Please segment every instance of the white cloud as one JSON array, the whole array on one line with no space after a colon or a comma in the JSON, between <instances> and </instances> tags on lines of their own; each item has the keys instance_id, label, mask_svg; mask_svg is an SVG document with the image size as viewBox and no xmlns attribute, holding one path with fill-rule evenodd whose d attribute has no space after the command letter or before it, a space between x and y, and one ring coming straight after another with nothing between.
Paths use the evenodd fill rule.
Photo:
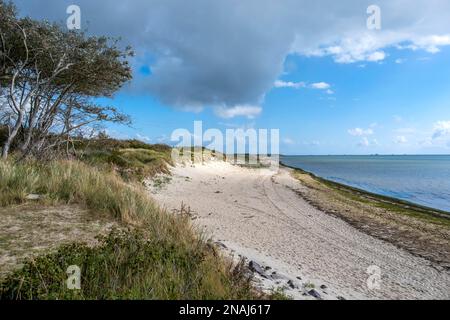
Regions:
<instances>
[{"instance_id":1,"label":"white cloud","mask_svg":"<svg viewBox=\"0 0 450 320\"><path fill-rule=\"evenodd\" d=\"M442 137L450 134L450 121L439 121L434 124L434 130L432 138L435 139Z\"/></svg>"},{"instance_id":2,"label":"white cloud","mask_svg":"<svg viewBox=\"0 0 450 320\"><path fill-rule=\"evenodd\" d=\"M317 147L321 145L321 142L316 140L312 140L314 141L303 141L302 143L303 145L308 146Z\"/></svg>"},{"instance_id":3,"label":"white cloud","mask_svg":"<svg viewBox=\"0 0 450 320\"><path fill-rule=\"evenodd\" d=\"M325 82L319 82L315 83L312 83L310 86L311 88L316 89L321 89L323 90L328 89L330 88L330 84L329 84Z\"/></svg>"},{"instance_id":4,"label":"white cloud","mask_svg":"<svg viewBox=\"0 0 450 320\"><path fill-rule=\"evenodd\" d=\"M334 94L334 91L330 89L331 87L332 86L328 83L324 82L319 82L308 84L304 82L295 82L279 80L276 80L274 84L275 89L276 88L292 88L296 89L303 88L307 88L321 90L325 90L325 94L326 93L330 95Z\"/></svg>"},{"instance_id":5,"label":"white cloud","mask_svg":"<svg viewBox=\"0 0 450 320\"><path fill-rule=\"evenodd\" d=\"M379 62L385 59L387 55L383 49L393 47L398 49L421 50L431 53L436 53L440 51L440 47L450 45L450 35L447 28L446 33L440 34L423 34L417 31L391 30L382 31L377 33L359 30L359 32L350 32L345 36L336 39L328 45L323 44L318 48L304 49L298 44L294 44L294 51L307 56L332 56L337 63L351 63L368 61L369 62ZM295 48L301 48L296 50Z\"/></svg>"},{"instance_id":6,"label":"white cloud","mask_svg":"<svg viewBox=\"0 0 450 320\"><path fill-rule=\"evenodd\" d=\"M367 147L371 144L370 143L367 137L363 137L359 143L358 142L358 146L363 147Z\"/></svg>"},{"instance_id":7,"label":"white cloud","mask_svg":"<svg viewBox=\"0 0 450 320\"><path fill-rule=\"evenodd\" d=\"M357 146L361 147L365 147L378 146L380 145L377 139L374 139L370 140L366 137L362 137L360 141L361 142L358 142Z\"/></svg>"},{"instance_id":8,"label":"white cloud","mask_svg":"<svg viewBox=\"0 0 450 320\"><path fill-rule=\"evenodd\" d=\"M245 131L246 131L249 129L255 129L256 124L255 123L254 121L249 121L251 122L241 123L224 122L220 122L217 124L230 128L237 129L241 129Z\"/></svg>"},{"instance_id":9,"label":"white cloud","mask_svg":"<svg viewBox=\"0 0 450 320\"><path fill-rule=\"evenodd\" d=\"M215 108L215 112L219 117L227 119L232 118L239 116L243 116L252 119L259 115L262 111L262 108L258 106L246 105L238 105L231 108L221 107L217 107Z\"/></svg>"},{"instance_id":10,"label":"white cloud","mask_svg":"<svg viewBox=\"0 0 450 320\"><path fill-rule=\"evenodd\" d=\"M140 135L139 133L136 133L136 138L137 136L138 140L140 140L144 142L149 142L151 139L147 136Z\"/></svg>"},{"instance_id":11,"label":"white cloud","mask_svg":"<svg viewBox=\"0 0 450 320\"><path fill-rule=\"evenodd\" d=\"M396 65L397 64L401 64L405 62L407 60L399 58L395 60Z\"/></svg>"},{"instance_id":12,"label":"white cloud","mask_svg":"<svg viewBox=\"0 0 450 320\"><path fill-rule=\"evenodd\" d=\"M113 138L121 140L126 139L132 139L133 137L129 135L130 134L124 132L120 130L112 129L105 129L104 132L109 136Z\"/></svg>"},{"instance_id":13,"label":"white cloud","mask_svg":"<svg viewBox=\"0 0 450 320\"><path fill-rule=\"evenodd\" d=\"M179 107L192 106L207 106L232 108L237 105L261 105L264 97L282 73L286 57L292 54L307 56L329 56L339 63L351 63L382 62L390 49L421 50L435 54L444 46L450 45L450 0L416 0L411 3L405 0L379 0L383 22L381 30L368 30L366 24L366 5L359 0L338 1L328 0L311 1L301 0L272 1L250 0L184 1L136 0L124 10L121 5L111 5L109 0L78 0L77 4L84 9L83 19L89 20L89 32L93 34L120 37L135 48L137 58L132 63L137 66L140 58L151 67L152 75L140 78L136 76L128 90L152 95L166 105ZM65 11L65 1L55 0L30 1L16 0L20 7L20 14L59 22ZM184 14L189 9L189 17ZM151 62L143 57L151 57Z\"/></svg>"},{"instance_id":14,"label":"white cloud","mask_svg":"<svg viewBox=\"0 0 450 320\"><path fill-rule=\"evenodd\" d=\"M394 131L400 134L411 134L417 131L413 128L399 128Z\"/></svg>"},{"instance_id":15,"label":"white cloud","mask_svg":"<svg viewBox=\"0 0 450 320\"><path fill-rule=\"evenodd\" d=\"M367 57L367 61L375 62L380 61L385 59L386 55L384 51L375 51L377 52L370 53Z\"/></svg>"},{"instance_id":16,"label":"white cloud","mask_svg":"<svg viewBox=\"0 0 450 320\"><path fill-rule=\"evenodd\" d=\"M294 89L302 88L306 87L306 84L303 82L292 82L288 81L288 82L280 80L276 80L278 81L275 81L274 86L277 88L296 88Z\"/></svg>"},{"instance_id":17,"label":"white cloud","mask_svg":"<svg viewBox=\"0 0 450 320\"><path fill-rule=\"evenodd\" d=\"M283 139L282 138L282 142L285 144L290 145L294 145L295 143L296 142L292 139L287 137Z\"/></svg>"},{"instance_id":18,"label":"white cloud","mask_svg":"<svg viewBox=\"0 0 450 320\"><path fill-rule=\"evenodd\" d=\"M445 34L447 35L432 35L421 37L412 43L411 45L407 46L407 48L414 50L422 49L426 51L434 54L440 52L439 46L445 46L450 45L450 34Z\"/></svg>"},{"instance_id":19,"label":"white cloud","mask_svg":"<svg viewBox=\"0 0 450 320\"><path fill-rule=\"evenodd\" d=\"M403 120L403 118L402 117L398 115L394 115L393 118L395 122L402 122Z\"/></svg>"},{"instance_id":20,"label":"white cloud","mask_svg":"<svg viewBox=\"0 0 450 320\"><path fill-rule=\"evenodd\" d=\"M169 143L170 141L170 137L165 134L162 135L157 137L156 140L159 143Z\"/></svg>"},{"instance_id":21,"label":"white cloud","mask_svg":"<svg viewBox=\"0 0 450 320\"><path fill-rule=\"evenodd\" d=\"M408 142L407 138L404 136L397 136L394 140L395 143L399 144L403 144Z\"/></svg>"},{"instance_id":22,"label":"white cloud","mask_svg":"<svg viewBox=\"0 0 450 320\"><path fill-rule=\"evenodd\" d=\"M374 132L372 128L365 129L359 128L353 128L355 129L350 129L347 131L350 135L355 136L365 136L374 134Z\"/></svg>"},{"instance_id":23,"label":"white cloud","mask_svg":"<svg viewBox=\"0 0 450 320\"><path fill-rule=\"evenodd\" d=\"M427 135L427 136L419 141L419 144L423 146L430 147L441 148L445 148L450 147L450 120L448 121L438 121L434 123L432 132L422 132Z\"/></svg>"},{"instance_id":24,"label":"white cloud","mask_svg":"<svg viewBox=\"0 0 450 320\"><path fill-rule=\"evenodd\" d=\"M384 60L387 54L381 49L386 46L385 42L390 42L382 37L373 35L375 33L367 32L362 32L360 33L356 33L352 36L347 36L337 40L335 44L328 46L323 46L319 49L314 49L311 51L300 51L307 56L325 56L332 55L336 63L346 63L344 64L359 62L359 61L378 62Z\"/></svg>"}]
</instances>

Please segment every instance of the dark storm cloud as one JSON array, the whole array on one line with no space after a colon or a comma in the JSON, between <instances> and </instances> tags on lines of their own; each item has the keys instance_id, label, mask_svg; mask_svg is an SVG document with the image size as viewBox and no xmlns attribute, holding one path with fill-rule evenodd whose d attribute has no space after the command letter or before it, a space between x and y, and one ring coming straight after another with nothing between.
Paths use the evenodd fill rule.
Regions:
<instances>
[{"instance_id":1,"label":"dark storm cloud","mask_svg":"<svg viewBox=\"0 0 450 320\"><path fill-rule=\"evenodd\" d=\"M127 5L114 1L59 1L43 0L39 1L16 1L24 14L63 22L68 17L65 11L68 4L77 3L81 8L83 27L88 26L90 33L105 34L122 37L124 42L131 43L140 56L139 61L144 62L146 53L153 57L150 77L140 77L135 87L157 96L166 104L184 107L195 107L209 105L233 106L239 104L258 104L262 99L265 92L270 89L275 78L280 74L285 56L294 38L294 31L286 32L285 24L290 15L286 8L276 2L263 4L259 1L212 1L208 0L194 1L129 1Z\"/></svg>"},{"instance_id":2,"label":"dark storm cloud","mask_svg":"<svg viewBox=\"0 0 450 320\"><path fill-rule=\"evenodd\" d=\"M384 59L385 55L381 52L384 47L408 41L423 49L432 49L436 41L441 45L446 44L447 38L432 39L427 36L448 34L449 4L445 1L416 1L413 6L410 1L398 0L382 1L383 26L388 32L372 33L366 29L366 8L372 1L353 0L349 1L255 0L136 0L132 1L88 0L71 1L59 0L17 0L21 13L35 17L65 22L67 5L79 4L82 14L83 28L87 27L91 33L122 37L124 43L133 45L138 55L133 63L137 71L144 63L150 66L151 76L140 75L138 71L132 85L133 90L154 95L167 105L193 109L209 106L239 110L228 114L245 115L246 106L254 112L254 105L259 105L267 92L281 73L284 60L289 53L317 56L332 55L337 62L346 63L367 60Z\"/></svg>"}]
</instances>

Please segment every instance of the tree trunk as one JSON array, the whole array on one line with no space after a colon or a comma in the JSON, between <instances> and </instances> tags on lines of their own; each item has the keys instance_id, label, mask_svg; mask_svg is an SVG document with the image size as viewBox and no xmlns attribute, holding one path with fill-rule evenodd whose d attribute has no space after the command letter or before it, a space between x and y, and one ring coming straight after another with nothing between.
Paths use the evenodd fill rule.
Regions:
<instances>
[{"instance_id":1,"label":"tree trunk","mask_svg":"<svg viewBox=\"0 0 450 320\"><path fill-rule=\"evenodd\" d=\"M22 145L21 144L20 150L22 153L26 153L30 145L31 141L31 134L29 130L26 136L26 139Z\"/></svg>"},{"instance_id":2,"label":"tree trunk","mask_svg":"<svg viewBox=\"0 0 450 320\"><path fill-rule=\"evenodd\" d=\"M11 145L17 134L22 124L23 118L23 113L24 112L20 111L15 125L12 131L10 132L6 141L4 144L2 151L2 159L5 160L7 159L8 155Z\"/></svg>"},{"instance_id":3,"label":"tree trunk","mask_svg":"<svg viewBox=\"0 0 450 320\"><path fill-rule=\"evenodd\" d=\"M9 143L8 141L4 143L2 150L2 159L5 160L7 159L10 147L10 141Z\"/></svg>"},{"instance_id":4,"label":"tree trunk","mask_svg":"<svg viewBox=\"0 0 450 320\"><path fill-rule=\"evenodd\" d=\"M26 153L28 149L32 139L33 131L35 129L35 125L37 120L38 110L38 106L40 102L39 98L34 99L31 104L33 107L30 111L28 127L28 130L25 131L25 138L23 143L20 147L20 149L22 153Z\"/></svg>"}]
</instances>

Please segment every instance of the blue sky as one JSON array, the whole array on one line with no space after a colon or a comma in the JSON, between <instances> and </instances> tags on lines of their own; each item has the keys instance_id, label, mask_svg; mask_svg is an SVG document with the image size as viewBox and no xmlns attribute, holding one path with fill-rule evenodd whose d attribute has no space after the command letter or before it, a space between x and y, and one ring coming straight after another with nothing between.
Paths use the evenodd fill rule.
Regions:
<instances>
[{"instance_id":1,"label":"blue sky","mask_svg":"<svg viewBox=\"0 0 450 320\"><path fill-rule=\"evenodd\" d=\"M132 62L135 79L111 99L100 99L101 103L113 104L132 116L133 127L107 126L108 134L118 138L134 138L153 143L170 143L171 132L179 127L193 131L193 121L202 120L204 128L231 128L280 129L280 150L285 154L450 154L450 16L450 2L446 0L375 0L380 9L381 30L367 29L367 8L374 0L319 1L291 0L274 1L264 0L197 0L188 2L180 0L136 0L113 4L106 0L89 1L49 0L15 0L21 14L65 23L67 5L80 5L82 25L89 33L121 37L124 44L131 44L137 53Z\"/></svg>"},{"instance_id":2,"label":"blue sky","mask_svg":"<svg viewBox=\"0 0 450 320\"><path fill-rule=\"evenodd\" d=\"M131 115L134 121L132 128L122 127L110 127L108 131L116 137L133 138L154 142L168 142L171 132L177 128L186 128L193 132L193 121L202 120L205 128L217 128L224 131L228 128L280 128L280 148L284 154L357 154L450 153L450 139L432 139L439 121L447 122L450 118L450 48L445 48L434 54L421 51L400 50L392 47L383 61L346 64L337 63L330 57L305 57L289 54L284 64L284 70L277 80L294 84L305 83L292 87L274 87L266 94L261 113L254 117L239 117L224 119L208 108L198 112L183 111L160 103L152 95L118 94L112 101ZM329 85L328 89L313 89L310 85L324 82ZM143 65L136 72L150 76L147 66Z\"/></svg>"}]
</instances>

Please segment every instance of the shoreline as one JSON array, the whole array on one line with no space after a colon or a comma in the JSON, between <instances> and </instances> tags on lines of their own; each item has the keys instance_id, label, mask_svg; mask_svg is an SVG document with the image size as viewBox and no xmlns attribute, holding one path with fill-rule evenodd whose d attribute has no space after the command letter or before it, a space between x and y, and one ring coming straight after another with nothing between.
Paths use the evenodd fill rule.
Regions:
<instances>
[{"instance_id":1,"label":"shoreline","mask_svg":"<svg viewBox=\"0 0 450 320\"><path fill-rule=\"evenodd\" d=\"M343 220L359 230L379 239L389 242L399 248L407 251L416 256L427 259L437 268L450 270L450 215L442 211L414 204L394 198L376 194L322 178L304 170L282 165L289 170L293 170L293 175L307 188L308 192L296 192L300 197L319 210ZM386 234L385 229L390 231Z\"/></svg>"},{"instance_id":2,"label":"shoreline","mask_svg":"<svg viewBox=\"0 0 450 320\"><path fill-rule=\"evenodd\" d=\"M338 213L314 206L314 201L308 201L306 197L313 188L292 176L292 169L281 167L278 173L262 168L245 168L218 161L212 161L207 163L173 167L169 181L155 188L148 182L152 197L167 210L178 213L181 205L188 207L195 225L207 235L227 253L238 259L245 257L247 261L257 265L256 285L264 290L281 288L295 299L315 298L316 293L323 299L449 299L450 274L446 268L439 268L423 256L414 254L370 232L371 225L363 220L363 226L351 223ZM367 289L367 268L372 265L379 265L385 276L385 286L379 290ZM416 220L399 214L400 225L411 227L407 224ZM395 229L390 224L388 233ZM424 228L424 233L435 232ZM379 216L374 216L377 222L381 221ZM314 288L313 295L309 293Z\"/></svg>"},{"instance_id":3,"label":"shoreline","mask_svg":"<svg viewBox=\"0 0 450 320\"><path fill-rule=\"evenodd\" d=\"M314 178L323 182L334 185L337 187L342 188L359 193L359 194L374 198L381 201L384 201L391 204L409 208L416 210L422 211L428 214L436 215L442 218L450 219L450 211L447 211L419 204L390 196L378 194L361 188L355 187L321 177L309 171L299 168L292 166L287 165L280 161L280 167L282 167L299 171L309 175Z\"/></svg>"}]
</instances>

